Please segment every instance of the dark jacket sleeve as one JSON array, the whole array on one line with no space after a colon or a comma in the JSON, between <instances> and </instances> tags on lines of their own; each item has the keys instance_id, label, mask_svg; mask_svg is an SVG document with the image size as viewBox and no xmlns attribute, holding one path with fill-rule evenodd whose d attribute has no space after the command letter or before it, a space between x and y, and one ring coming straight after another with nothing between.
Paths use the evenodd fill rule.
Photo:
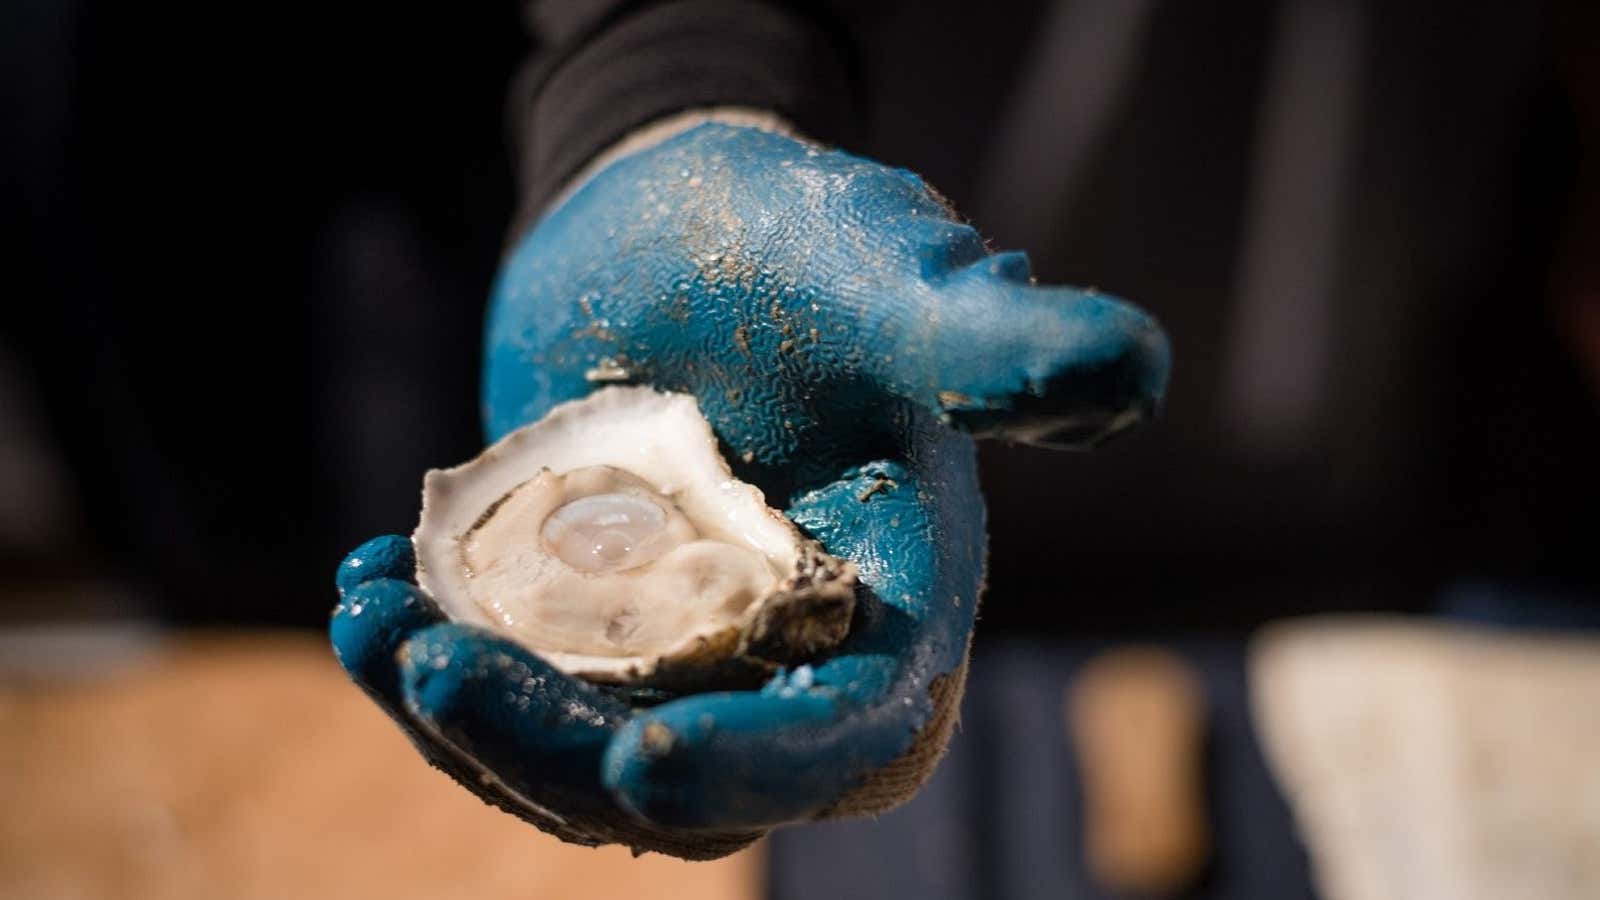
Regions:
<instances>
[{"instance_id":1,"label":"dark jacket sleeve","mask_svg":"<svg viewBox=\"0 0 1600 900\"><path fill-rule=\"evenodd\" d=\"M533 55L513 88L509 113L521 193L518 223L527 223L587 161L637 127L686 109L710 106L745 106L774 112L794 123L802 132L828 143L847 143L856 124L860 101L852 39L840 22L820 8L801 3L752 0L598 0L594 2L533 2L525 14L534 40Z\"/></svg>"}]
</instances>

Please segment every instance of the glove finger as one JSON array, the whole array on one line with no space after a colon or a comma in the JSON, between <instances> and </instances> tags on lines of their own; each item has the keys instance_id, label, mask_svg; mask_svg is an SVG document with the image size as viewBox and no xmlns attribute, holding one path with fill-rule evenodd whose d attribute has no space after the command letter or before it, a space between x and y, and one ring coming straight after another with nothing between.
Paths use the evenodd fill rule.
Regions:
<instances>
[{"instance_id":1,"label":"glove finger","mask_svg":"<svg viewBox=\"0 0 1600 900\"><path fill-rule=\"evenodd\" d=\"M812 672L807 666L777 678L762 691L694 695L640 714L619 730L606 751L603 772L605 784L624 808L658 825L682 828L764 828L813 817L906 753L932 716L932 704L926 686L898 682L870 703L857 702L846 689L806 685L816 679L838 677L838 668L865 662L869 669L892 660L845 657Z\"/></svg>"},{"instance_id":2,"label":"glove finger","mask_svg":"<svg viewBox=\"0 0 1600 900\"><path fill-rule=\"evenodd\" d=\"M424 729L407 713L395 654L412 635L443 620L431 601L415 585L393 578L373 578L348 588L330 620L329 635L337 659L354 682L392 718L426 760L490 803L504 804L491 785L480 784L477 769L461 759L460 754ZM375 566L370 571L398 572L399 568Z\"/></svg>"},{"instance_id":3,"label":"glove finger","mask_svg":"<svg viewBox=\"0 0 1600 900\"><path fill-rule=\"evenodd\" d=\"M942 412L950 422L980 437L998 437L1046 446L1090 447L1154 414L1164 398L1170 370L1170 347L1156 320L1130 304L1093 291L1033 285L1029 279L1026 257L1017 252L988 256L947 276L932 287L933 315L924 315L925 326L907 329L904 339L909 344L896 355L908 393Z\"/></svg>"},{"instance_id":4,"label":"glove finger","mask_svg":"<svg viewBox=\"0 0 1600 900\"><path fill-rule=\"evenodd\" d=\"M400 655L402 689L411 717L473 775L451 774L488 801L569 842L592 845L622 843L639 852L654 851L686 859L714 859L736 851L761 836L757 831L728 830L682 832L638 822L620 809L600 784L600 761L608 740L631 713L627 704L585 682L563 674L524 648L478 629L446 623L421 631L403 646Z\"/></svg>"},{"instance_id":5,"label":"glove finger","mask_svg":"<svg viewBox=\"0 0 1600 900\"><path fill-rule=\"evenodd\" d=\"M361 583L380 578L386 578L415 583L415 557L411 539L398 535L383 535L366 541L345 557L335 573L336 586L341 597Z\"/></svg>"},{"instance_id":6,"label":"glove finger","mask_svg":"<svg viewBox=\"0 0 1600 900\"><path fill-rule=\"evenodd\" d=\"M523 647L479 629L446 622L417 632L403 645L399 654L400 689L408 712L423 730L454 749L461 760L469 760L483 783L495 782L531 814L556 822L573 813L615 810L599 783L600 759L609 738L631 713L626 704L581 681L560 672Z\"/></svg>"},{"instance_id":7,"label":"glove finger","mask_svg":"<svg viewBox=\"0 0 1600 900\"><path fill-rule=\"evenodd\" d=\"M519 646L458 626L445 624L431 601L410 581L415 569L409 540L388 535L365 543L342 562L336 579L342 596L329 625L336 656L351 677L399 726L426 760L482 799L568 841L589 845L617 843L687 859L712 859L735 852L761 835L752 831L704 831L688 833L657 829L629 818L598 785L599 756L614 724L595 725L602 716L619 723L628 713L627 705L557 672Z\"/></svg>"},{"instance_id":8,"label":"glove finger","mask_svg":"<svg viewBox=\"0 0 1600 900\"><path fill-rule=\"evenodd\" d=\"M336 571L335 580L340 599L330 618L329 637L336 657L352 679L395 716L399 710L394 655L401 642L414 631L443 620L433 603L415 584L415 558L411 542L401 535L383 535L366 541L346 556Z\"/></svg>"},{"instance_id":9,"label":"glove finger","mask_svg":"<svg viewBox=\"0 0 1600 900\"><path fill-rule=\"evenodd\" d=\"M342 562L335 577L342 597L330 620L329 633L335 656L352 680L393 719L425 759L490 803L505 806L508 802L493 785L482 782L478 768L408 714L400 681L400 668L396 658L401 647L416 633L444 620L432 601L413 583L415 564L410 540L392 535L375 538L361 545Z\"/></svg>"},{"instance_id":10,"label":"glove finger","mask_svg":"<svg viewBox=\"0 0 1600 900\"><path fill-rule=\"evenodd\" d=\"M391 577L378 577L353 585L345 591L330 620L329 636L336 658L352 679L393 715L402 719L395 660L396 650L412 633L443 620L441 615L428 597L414 584Z\"/></svg>"}]
</instances>

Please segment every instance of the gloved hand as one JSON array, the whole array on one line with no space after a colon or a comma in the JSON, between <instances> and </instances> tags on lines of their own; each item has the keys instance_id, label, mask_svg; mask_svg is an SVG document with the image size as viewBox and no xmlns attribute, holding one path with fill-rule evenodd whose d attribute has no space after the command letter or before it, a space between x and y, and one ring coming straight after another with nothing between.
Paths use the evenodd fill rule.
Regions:
<instances>
[{"instance_id":1,"label":"gloved hand","mask_svg":"<svg viewBox=\"0 0 1600 900\"><path fill-rule=\"evenodd\" d=\"M352 554L338 571L342 599L330 624L334 648L347 671L401 724L429 760L485 799L567 840L708 858L731 852L775 825L822 816L877 812L909 796L931 772L954 723L985 563L985 512L976 477L973 435L1088 446L1152 413L1163 395L1170 355L1154 320L1128 305L1092 292L1034 286L1022 253L989 254L977 234L914 174L761 130L705 123L605 167L536 225L511 254L495 288L487 339L483 410L493 439L606 382L622 380L695 394L741 477L756 484L831 553L858 563L862 586L851 634L827 657L775 676L759 691L694 694L647 707L562 674L514 643L475 628L445 622L411 581L413 562L404 537L377 538Z\"/></svg>"}]
</instances>

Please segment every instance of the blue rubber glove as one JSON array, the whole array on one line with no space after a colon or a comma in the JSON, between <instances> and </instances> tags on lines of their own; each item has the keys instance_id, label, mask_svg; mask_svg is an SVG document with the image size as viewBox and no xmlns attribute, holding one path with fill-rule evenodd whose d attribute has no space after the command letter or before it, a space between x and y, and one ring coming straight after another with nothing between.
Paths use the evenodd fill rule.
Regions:
<instances>
[{"instance_id":1,"label":"blue rubber glove","mask_svg":"<svg viewBox=\"0 0 1600 900\"><path fill-rule=\"evenodd\" d=\"M1092 292L1035 286L1021 253L990 254L974 231L914 174L761 130L706 123L605 167L544 218L513 250L495 287L487 338L483 409L491 440L606 382L627 381L695 394L741 477L757 485L830 552L859 564L862 589L850 636L827 657L776 675L761 690L696 694L655 703L568 678L514 643L480 629L445 622L411 581L413 562L405 538L379 537L342 564L331 638L343 666L411 736L429 760L486 799L565 839L705 858L731 852L775 825L822 816L879 811L908 796L932 770L952 726L985 568L985 511L976 476L973 435L1089 446L1151 414L1163 397L1170 357L1154 320L1128 305Z\"/></svg>"}]
</instances>

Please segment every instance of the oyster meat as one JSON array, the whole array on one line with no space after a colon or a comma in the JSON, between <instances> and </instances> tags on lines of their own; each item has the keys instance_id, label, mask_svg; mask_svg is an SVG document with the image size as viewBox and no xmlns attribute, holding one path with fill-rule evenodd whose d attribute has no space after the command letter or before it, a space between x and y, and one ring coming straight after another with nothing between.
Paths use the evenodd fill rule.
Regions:
<instances>
[{"instance_id":1,"label":"oyster meat","mask_svg":"<svg viewBox=\"0 0 1600 900\"><path fill-rule=\"evenodd\" d=\"M798 663L840 642L848 629L854 601L855 567L824 552L778 511L768 507L759 489L734 478L692 396L639 387L611 387L553 409L545 418L510 433L467 464L426 474L421 520L413 535L419 584L450 619L490 628L519 642L563 671L594 681L672 688L727 686L754 681L782 665Z\"/></svg>"}]
</instances>

